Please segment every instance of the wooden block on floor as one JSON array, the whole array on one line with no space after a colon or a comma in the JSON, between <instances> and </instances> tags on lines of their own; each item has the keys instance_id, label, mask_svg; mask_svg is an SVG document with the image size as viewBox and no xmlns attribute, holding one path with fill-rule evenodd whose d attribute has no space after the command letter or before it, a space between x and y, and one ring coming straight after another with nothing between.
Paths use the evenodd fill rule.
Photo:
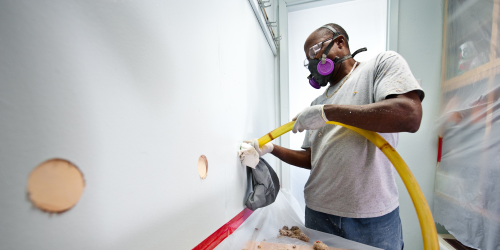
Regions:
<instances>
[{"instance_id":1,"label":"wooden block on floor","mask_svg":"<svg viewBox=\"0 0 500 250\"><path fill-rule=\"evenodd\" d=\"M313 246L296 245L292 244L276 243L263 242L253 241L248 241L244 249L242 250L313 250ZM345 249L335 248L333 247L329 247L329 250L347 250Z\"/></svg>"}]
</instances>

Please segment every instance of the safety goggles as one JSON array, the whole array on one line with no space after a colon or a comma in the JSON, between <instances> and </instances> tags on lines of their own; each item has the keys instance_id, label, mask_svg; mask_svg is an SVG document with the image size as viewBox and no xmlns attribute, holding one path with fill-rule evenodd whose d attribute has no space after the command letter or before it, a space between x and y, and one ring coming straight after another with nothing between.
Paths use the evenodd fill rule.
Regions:
<instances>
[{"instance_id":1,"label":"safety goggles","mask_svg":"<svg viewBox=\"0 0 500 250\"><path fill-rule=\"evenodd\" d=\"M304 61L304 67L307 68L308 68L309 61L310 59L314 59L319 51L321 50L322 46L332 40L337 38L339 36L335 36L333 37L328 39L324 41L318 43L312 46L308 51L308 59L307 57Z\"/></svg>"},{"instance_id":2,"label":"safety goggles","mask_svg":"<svg viewBox=\"0 0 500 250\"><path fill-rule=\"evenodd\" d=\"M321 42L320 42L314 45L309 49L308 54L309 59L311 59L315 58L316 54L320 51L324 43L326 43L337 37L333 37Z\"/></svg>"}]
</instances>

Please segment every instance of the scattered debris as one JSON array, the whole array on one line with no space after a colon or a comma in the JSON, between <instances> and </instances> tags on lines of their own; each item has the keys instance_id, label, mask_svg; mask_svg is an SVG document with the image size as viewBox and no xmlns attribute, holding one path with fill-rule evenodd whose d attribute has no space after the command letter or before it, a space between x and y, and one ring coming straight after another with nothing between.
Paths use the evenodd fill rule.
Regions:
<instances>
[{"instance_id":1,"label":"scattered debris","mask_svg":"<svg viewBox=\"0 0 500 250\"><path fill-rule=\"evenodd\" d=\"M261 249L261 247L262 246L258 245L258 249Z\"/></svg>"},{"instance_id":2,"label":"scattered debris","mask_svg":"<svg viewBox=\"0 0 500 250\"><path fill-rule=\"evenodd\" d=\"M288 227L289 226L283 226L283 228L279 230L280 235L298 239L305 242L309 242L310 238L303 233L297 226L293 226L290 230Z\"/></svg>"},{"instance_id":3,"label":"scattered debris","mask_svg":"<svg viewBox=\"0 0 500 250\"><path fill-rule=\"evenodd\" d=\"M328 246L321 241L315 241L315 243L313 245L313 249L316 250L328 250L329 248Z\"/></svg>"},{"instance_id":4,"label":"scattered debris","mask_svg":"<svg viewBox=\"0 0 500 250\"><path fill-rule=\"evenodd\" d=\"M255 228L255 230L258 230L258 228Z\"/></svg>"}]
</instances>

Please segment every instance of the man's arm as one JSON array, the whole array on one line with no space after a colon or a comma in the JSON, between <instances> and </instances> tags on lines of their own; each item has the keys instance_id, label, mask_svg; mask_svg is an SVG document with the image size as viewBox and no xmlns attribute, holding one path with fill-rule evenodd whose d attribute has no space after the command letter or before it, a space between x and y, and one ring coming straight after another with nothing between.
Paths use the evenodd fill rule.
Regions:
<instances>
[{"instance_id":1,"label":"man's arm","mask_svg":"<svg viewBox=\"0 0 500 250\"><path fill-rule=\"evenodd\" d=\"M409 132L414 133L418 131L422 117L422 110L420 98L416 91L412 91L405 94L389 96L387 99L374 103L365 105L338 105L332 104L328 105L324 105L324 111L327 119L345 124L372 131L384 133L405 132Z\"/></svg>"},{"instance_id":2,"label":"man's arm","mask_svg":"<svg viewBox=\"0 0 500 250\"><path fill-rule=\"evenodd\" d=\"M273 145L274 147L273 151L271 153L275 156L279 158L281 160L291 165L307 169L311 169L311 151L309 147L307 150L298 150L300 151L288 149L277 145Z\"/></svg>"}]
</instances>

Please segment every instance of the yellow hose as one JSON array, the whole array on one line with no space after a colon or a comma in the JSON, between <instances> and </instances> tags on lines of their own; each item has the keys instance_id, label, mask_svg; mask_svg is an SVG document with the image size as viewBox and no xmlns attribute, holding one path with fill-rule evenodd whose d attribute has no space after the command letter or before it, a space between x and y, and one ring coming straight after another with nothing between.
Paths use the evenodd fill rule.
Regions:
<instances>
[{"instance_id":1,"label":"yellow hose","mask_svg":"<svg viewBox=\"0 0 500 250\"><path fill-rule=\"evenodd\" d=\"M404 183L413 203L420 223L423 240L423 245L425 250L437 250L439 249L437 233L431 212L427 202L417 182L409 168L401 157L393 147L382 137L378 133L331 121L326 123L328 124L339 125L355 131L365 137L378 147L386 156L391 162L397 171ZM259 147L292 130L295 121L292 121L270 132L259 139Z\"/></svg>"}]
</instances>

